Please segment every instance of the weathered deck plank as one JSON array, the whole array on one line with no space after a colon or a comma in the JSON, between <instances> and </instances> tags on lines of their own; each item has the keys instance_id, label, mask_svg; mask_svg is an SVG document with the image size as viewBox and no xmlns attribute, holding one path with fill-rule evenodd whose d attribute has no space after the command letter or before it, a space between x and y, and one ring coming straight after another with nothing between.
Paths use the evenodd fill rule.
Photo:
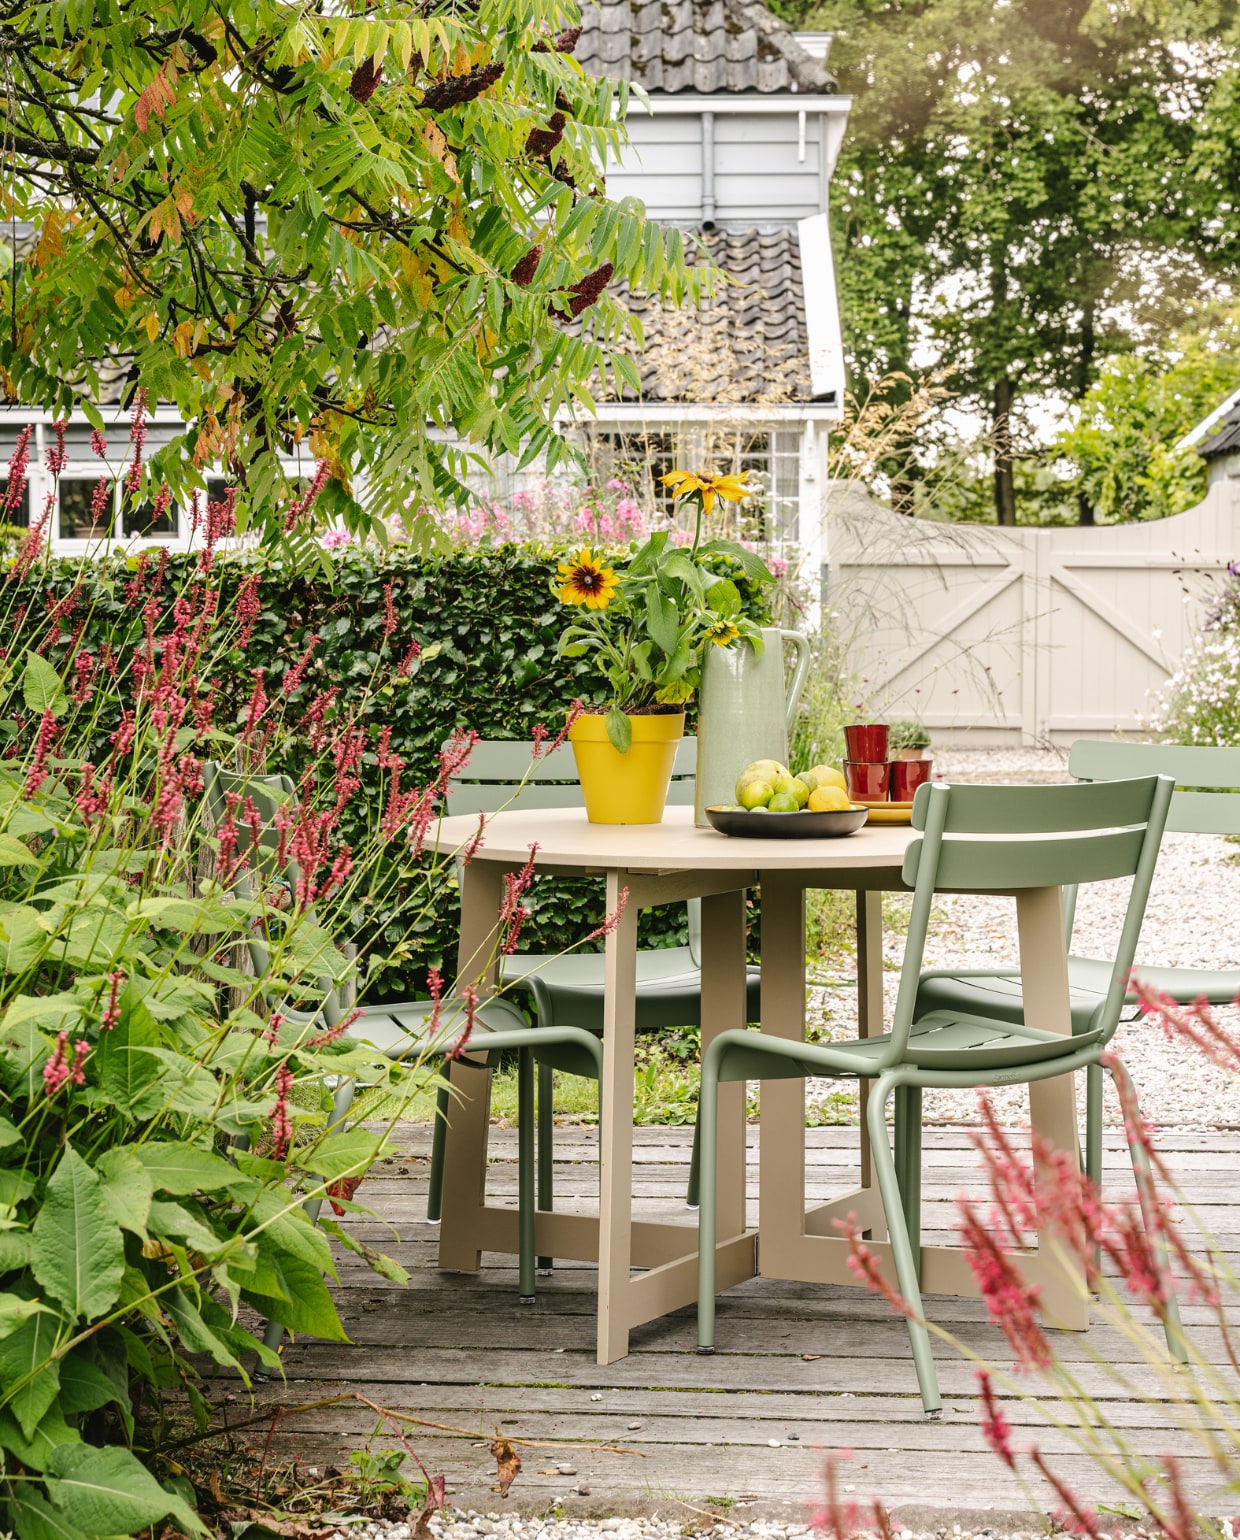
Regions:
<instances>
[{"instance_id":1,"label":"weathered deck plank","mask_svg":"<svg viewBox=\"0 0 1240 1540\"><path fill-rule=\"evenodd\" d=\"M940 1345L937 1356L946 1405L942 1423L927 1422L921 1414L904 1328L881 1301L851 1289L755 1278L721 1298L716 1355L696 1354L692 1313L686 1310L635 1331L630 1357L603 1369L594 1362L594 1268L584 1263L559 1264L531 1309L516 1305L514 1258L488 1255L478 1276L441 1275L435 1266L437 1232L422 1219L429 1141L426 1129L401 1129L398 1156L375 1172L358 1195L374 1213L347 1220L361 1238L394 1256L413 1274L408 1291L384 1282L349 1254L340 1254L340 1308L353 1346L300 1340L284 1351L286 1382L264 1387L260 1399L292 1407L356 1389L378 1404L469 1431L463 1438L415 1429L414 1442L427 1467L443 1471L454 1501L486 1509L498 1507L487 1446L496 1429L527 1440L615 1442L629 1452L524 1448L524 1468L507 1503L536 1511L554 1502L584 1511L694 1511L720 1497L796 1517L817 1496L824 1448L854 1449L847 1479L858 1499L873 1491L896 1509L929 1506L1017 1513L1029 1506L1018 1485L987 1451L977 1424L973 1368ZM1061 1356L1134 1446L1147 1455L1176 1454L1194 1491L1206 1496L1216 1478L1196 1438L1124 1337L1099 1320L1087 1334L1056 1334ZM1234 1174L1240 1162L1240 1135L1173 1131L1159 1141L1190 1200L1229 1252L1240 1253L1240 1211ZM694 1224L683 1200L691 1130L637 1130L636 1210ZM340 1463L375 1430L374 1413L348 1402L304 1411L281 1423L276 1443L308 1463ZM950 1239L957 1192L977 1179L967 1131L953 1128L926 1132L925 1239ZM1022 1446L1036 1439L1064 1475L1095 1501L1117 1499L1034 1407L1010 1400L1006 1409ZM808 1132L811 1197L829 1197L856 1182L856 1131L831 1127ZM594 1129L560 1129L557 1144L557 1206L589 1212L594 1194ZM1011 1360L979 1301L928 1298L928 1315L1002 1367ZM515 1143L510 1130L496 1132L489 1182L495 1201L515 1202ZM1217 1329L1205 1307L1188 1305L1183 1314L1194 1341L1212 1363L1223 1361ZM1123 1139L1108 1131L1105 1162L1112 1193L1131 1188ZM1118 1384L1107 1365L1122 1365L1131 1385ZM560 1475L553 1467L571 1458L576 1474ZM750 1175L756 1178L756 1140L750 1140Z\"/></svg>"}]
</instances>

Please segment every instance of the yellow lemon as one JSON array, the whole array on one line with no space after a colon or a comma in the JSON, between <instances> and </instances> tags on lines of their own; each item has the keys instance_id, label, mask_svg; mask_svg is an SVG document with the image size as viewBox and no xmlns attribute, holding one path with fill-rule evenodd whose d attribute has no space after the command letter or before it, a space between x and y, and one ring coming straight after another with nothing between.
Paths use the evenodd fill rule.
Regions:
<instances>
[{"instance_id":1,"label":"yellow lemon","mask_svg":"<svg viewBox=\"0 0 1240 1540\"><path fill-rule=\"evenodd\" d=\"M812 768L809 773L814 776L819 787L830 786L836 787L842 790L846 790L846 781L842 772L833 766L825 765L820 765Z\"/></svg>"},{"instance_id":2,"label":"yellow lemon","mask_svg":"<svg viewBox=\"0 0 1240 1540\"><path fill-rule=\"evenodd\" d=\"M810 811L839 811L846 810L852 805L845 789L832 785L823 785L812 791L807 802Z\"/></svg>"},{"instance_id":3,"label":"yellow lemon","mask_svg":"<svg viewBox=\"0 0 1240 1540\"><path fill-rule=\"evenodd\" d=\"M766 807L772 799L774 789L768 781L753 780L737 787L737 802L748 811Z\"/></svg>"}]
</instances>

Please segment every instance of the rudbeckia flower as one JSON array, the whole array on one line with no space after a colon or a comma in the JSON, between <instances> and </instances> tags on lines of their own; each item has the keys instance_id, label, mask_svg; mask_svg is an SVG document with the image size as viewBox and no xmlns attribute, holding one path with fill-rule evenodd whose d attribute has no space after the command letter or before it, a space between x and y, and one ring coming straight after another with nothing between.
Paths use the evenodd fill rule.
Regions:
<instances>
[{"instance_id":1,"label":"rudbeckia flower","mask_svg":"<svg viewBox=\"0 0 1240 1540\"><path fill-rule=\"evenodd\" d=\"M587 548L582 548L574 558L558 563L558 576L562 580L557 592L561 602L573 605L585 605L587 609L601 610L608 606L620 583L613 569L606 566Z\"/></svg>"},{"instance_id":2,"label":"rudbeckia flower","mask_svg":"<svg viewBox=\"0 0 1240 1540\"><path fill-rule=\"evenodd\" d=\"M696 492L701 493L703 513L711 514L716 497L735 502L750 494L753 490L748 483L749 471L733 475L699 475L683 470L676 469L661 477L662 482L673 489L674 497L678 498Z\"/></svg>"},{"instance_id":3,"label":"rudbeckia flower","mask_svg":"<svg viewBox=\"0 0 1240 1540\"><path fill-rule=\"evenodd\" d=\"M705 636L714 644L721 647L728 646L737 639L740 633L736 624L729 620L721 619L706 627Z\"/></svg>"}]
</instances>

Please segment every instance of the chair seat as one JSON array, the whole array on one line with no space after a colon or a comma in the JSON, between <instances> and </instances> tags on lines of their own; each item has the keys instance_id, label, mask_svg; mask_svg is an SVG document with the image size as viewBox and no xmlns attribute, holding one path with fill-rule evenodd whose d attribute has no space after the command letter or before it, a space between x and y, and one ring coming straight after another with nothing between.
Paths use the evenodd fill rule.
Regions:
<instances>
[{"instance_id":1,"label":"chair seat","mask_svg":"<svg viewBox=\"0 0 1240 1540\"><path fill-rule=\"evenodd\" d=\"M1044 1062L1078 1051L1084 1044L1081 1036L1049 1033L993 1018L938 1011L913 1024L904 1062L921 1069L983 1073ZM730 1034L719 1072L720 1081L800 1078L826 1075L875 1078L883 1071L877 1066L890 1037L886 1034L858 1040L809 1045L791 1057L782 1045L788 1040L765 1038L761 1033ZM1085 1042L1093 1041L1099 1034L1086 1033Z\"/></svg>"},{"instance_id":2,"label":"chair seat","mask_svg":"<svg viewBox=\"0 0 1240 1540\"><path fill-rule=\"evenodd\" d=\"M976 971L950 972L945 970L923 973L918 987L917 1010L919 1015L940 1011L985 1015L1016 1023L1023 1019L1020 973ZM1231 1003L1240 991L1240 970L1226 971L1150 967L1135 970L1142 982L1182 1004L1190 1004L1202 997L1214 1004ZM1069 977L1071 1014L1073 1033L1088 1032L1094 1012L1105 998L1112 965L1100 959L1069 957ZM1131 993L1128 997L1130 1004L1137 998Z\"/></svg>"},{"instance_id":3,"label":"chair seat","mask_svg":"<svg viewBox=\"0 0 1240 1540\"><path fill-rule=\"evenodd\" d=\"M605 995L605 954L579 952L563 956L520 953L502 959L502 976L505 984L525 984L549 1003L551 1021L569 1023L594 1032L602 1032ZM637 953L636 1000L636 1024L638 1031L656 1031L671 1027L701 1025L701 972L688 946L642 950ZM747 979L748 1020L758 1020L760 979L758 968L749 968Z\"/></svg>"},{"instance_id":4,"label":"chair seat","mask_svg":"<svg viewBox=\"0 0 1240 1540\"><path fill-rule=\"evenodd\" d=\"M462 1007L458 1001L444 1001L441 1023L436 1033L431 1030L432 1003L428 1000L384 1005L365 1005L349 1030L348 1037L377 1049L390 1059L413 1057L425 1052L433 1045L447 1049L456 1033L445 1033L445 1026ZM482 1002L477 1008L469 1051L481 1050L495 1036L516 1031L533 1034L529 1022L517 1007L502 997Z\"/></svg>"}]
</instances>

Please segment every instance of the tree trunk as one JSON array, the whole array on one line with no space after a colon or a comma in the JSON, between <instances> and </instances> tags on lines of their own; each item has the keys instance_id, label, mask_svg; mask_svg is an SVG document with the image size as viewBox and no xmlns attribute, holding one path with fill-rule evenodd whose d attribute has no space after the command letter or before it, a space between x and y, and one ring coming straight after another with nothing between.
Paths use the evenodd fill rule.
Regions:
<instances>
[{"instance_id":1,"label":"tree trunk","mask_svg":"<svg viewBox=\"0 0 1240 1540\"><path fill-rule=\"evenodd\" d=\"M1014 385L1010 378L1003 376L995 384L992 420L994 497L997 525L1013 527L1017 524L1014 479L1014 465L1010 421L1015 395Z\"/></svg>"},{"instance_id":2,"label":"tree trunk","mask_svg":"<svg viewBox=\"0 0 1240 1540\"><path fill-rule=\"evenodd\" d=\"M1078 360L1077 397L1078 404L1083 399L1093 383L1093 368L1096 349L1095 314L1096 304L1092 295L1085 303L1082 319ZM1093 526L1095 522L1095 510L1085 490L1081 488L1077 491L1078 522L1079 526Z\"/></svg>"}]
</instances>

